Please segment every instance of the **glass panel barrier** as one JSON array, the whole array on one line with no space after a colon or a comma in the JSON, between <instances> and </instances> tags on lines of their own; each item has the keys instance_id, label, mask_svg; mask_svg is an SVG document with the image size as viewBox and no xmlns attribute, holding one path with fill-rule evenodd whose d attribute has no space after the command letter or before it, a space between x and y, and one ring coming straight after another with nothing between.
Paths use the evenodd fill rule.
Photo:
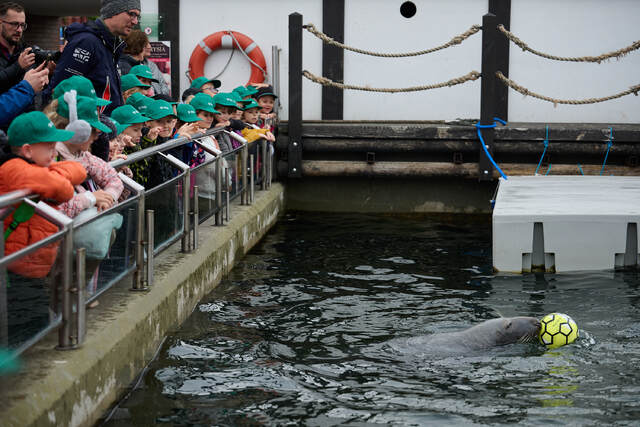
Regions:
<instances>
[{"instance_id":1,"label":"glass panel barrier","mask_svg":"<svg viewBox=\"0 0 640 427\"><path fill-rule=\"evenodd\" d=\"M192 205L194 206L195 200L193 200L193 186L197 185L199 187L198 192L199 222L202 223L217 213L218 209L216 202L216 184L215 179L217 159L213 158L206 161L206 162L191 169L191 187Z\"/></svg>"},{"instance_id":2,"label":"glass panel barrier","mask_svg":"<svg viewBox=\"0 0 640 427\"><path fill-rule=\"evenodd\" d=\"M156 255L181 237L184 231L184 210L182 199L183 174L179 174L178 176L151 190L147 191L145 198L146 210L153 210L155 219L154 224L154 254Z\"/></svg>"},{"instance_id":3,"label":"glass panel barrier","mask_svg":"<svg viewBox=\"0 0 640 427\"><path fill-rule=\"evenodd\" d=\"M135 250L135 242L137 233L138 205L139 195L120 203L86 222L74 227L74 255L77 248L82 247L86 249L86 288L87 303L91 302L125 276L136 269Z\"/></svg>"},{"instance_id":4,"label":"glass panel barrier","mask_svg":"<svg viewBox=\"0 0 640 427\"><path fill-rule=\"evenodd\" d=\"M3 288L0 297L0 348L8 348L19 354L28 348L62 323L62 317L60 305L57 299L56 285L60 283L61 242L67 231L58 231L35 243L15 253L4 256L0 261L0 273L3 277L0 284ZM36 211L32 219L44 220ZM27 225L19 224L16 230Z\"/></svg>"},{"instance_id":5,"label":"glass panel barrier","mask_svg":"<svg viewBox=\"0 0 640 427\"><path fill-rule=\"evenodd\" d=\"M233 200L241 194L243 189L242 178L242 151L245 147L241 147L223 156L226 163L223 164L223 168L226 167L229 169L228 177L230 181L230 185L228 189L230 193L230 200Z\"/></svg>"}]
</instances>

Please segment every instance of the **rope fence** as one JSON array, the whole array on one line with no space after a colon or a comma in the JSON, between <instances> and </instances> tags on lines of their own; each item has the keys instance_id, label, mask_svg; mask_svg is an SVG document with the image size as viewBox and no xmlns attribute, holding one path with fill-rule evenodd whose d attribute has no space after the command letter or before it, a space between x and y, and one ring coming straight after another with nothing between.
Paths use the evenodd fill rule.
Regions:
<instances>
[{"instance_id":1,"label":"rope fence","mask_svg":"<svg viewBox=\"0 0 640 427\"><path fill-rule=\"evenodd\" d=\"M377 88L365 86L346 84L316 75L304 69L302 73L304 77L315 83L344 90L353 90L388 93L413 92L453 86L481 78L481 73L472 71L465 75L440 83L402 88ZM465 40L482 29L482 25L473 25L466 31L454 37L448 43L429 49L414 52L400 53L383 53L365 50L346 45L335 40L317 29L314 25L310 23L301 27L326 43L343 49L362 54L380 57L394 58L418 56L431 53L461 44ZM557 56L538 51L530 47L501 24L496 28L512 42L524 50L547 59L570 62L584 62L599 63L612 58L620 58L640 48L640 41L635 41L630 45L623 48L596 56L568 57ZM633 94L637 96L640 89L640 84L632 86L627 90L616 94L604 97L573 100L569 99L558 99L536 93L520 85L497 71L495 75L503 84L526 96L530 96L548 102L553 103L555 108L558 104L581 105L600 103Z\"/></svg>"},{"instance_id":2,"label":"rope fence","mask_svg":"<svg viewBox=\"0 0 640 427\"><path fill-rule=\"evenodd\" d=\"M497 26L499 31L515 44L523 50L544 58L557 61L576 62L585 62L600 63L606 60L613 58L619 59L624 56L636 50L640 49L640 41L635 41L630 45L621 49L596 56L568 57L564 57L552 55L538 51L529 47L525 42L520 39L501 24Z\"/></svg>"},{"instance_id":3,"label":"rope fence","mask_svg":"<svg viewBox=\"0 0 640 427\"><path fill-rule=\"evenodd\" d=\"M518 84L505 76L499 71L496 72L496 77L509 87L526 96L531 96L535 98L553 103L555 108L558 104L581 105L599 103L623 97L632 94L637 96L640 89L640 84L632 86L627 90L610 96L598 98L590 98L579 100L569 100L553 98L536 93Z\"/></svg>"},{"instance_id":4,"label":"rope fence","mask_svg":"<svg viewBox=\"0 0 640 427\"><path fill-rule=\"evenodd\" d=\"M335 40L319 30L312 24L307 24L302 27L326 43L343 49L362 54L380 57L389 57L393 58L418 56L428 54L460 44L465 40L482 29L482 26L478 25L471 26L468 30L461 34L454 37L448 42L442 45L429 49L415 52L401 53L383 53L364 50L346 45Z\"/></svg>"},{"instance_id":5,"label":"rope fence","mask_svg":"<svg viewBox=\"0 0 640 427\"><path fill-rule=\"evenodd\" d=\"M343 90L347 89L374 92L392 93L421 91L445 87L449 87L461 84L469 81L476 80L482 76L478 71L472 71L465 75L457 78L451 79L445 82L428 85L417 86L404 88L373 88L369 86L359 86L340 83L324 77L317 76L305 69L302 76L316 83L326 86L335 87Z\"/></svg>"}]
</instances>

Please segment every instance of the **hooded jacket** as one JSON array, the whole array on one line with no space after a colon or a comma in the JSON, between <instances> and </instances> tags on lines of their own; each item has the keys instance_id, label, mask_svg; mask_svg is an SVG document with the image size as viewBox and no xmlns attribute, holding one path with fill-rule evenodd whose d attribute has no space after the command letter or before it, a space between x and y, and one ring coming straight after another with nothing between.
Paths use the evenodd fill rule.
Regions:
<instances>
[{"instance_id":1,"label":"hooded jacket","mask_svg":"<svg viewBox=\"0 0 640 427\"><path fill-rule=\"evenodd\" d=\"M92 81L97 96L112 101L110 105L106 106L102 112L109 115L112 110L123 104L121 89L120 76L118 69L118 61L126 43L112 34L102 21L98 20L84 24L75 23L67 27L66 35L68 42L57 65L47 92L47 98L58 83L74 75L84 76Z\"/></svg>"},{"instance_id":2,"label":"hooded jacket","mask_svg":"<svg viewBox=\"0 0 640 427\"><path fill-rule=\"evenodd\" d=\"M69 200L73 196L74 186L83 182L86 176L86 171L80 163L72 161L55 162L48 167L41 167L33 164L18 156L4 152L0 159L0 194L22 189L29 189L43 198L59 203ZM59 228L38 215L33 215L30 219L18 225L5 242L5 254L10 254L35 243L57 232ZM8 266L8 270L25 277L36 278L43 278L49 273L57 255L57 244L50 244L22 258ZM4 231L8 228L13 220L13 213L4 220Z\"/></svg>"}]
</instances>

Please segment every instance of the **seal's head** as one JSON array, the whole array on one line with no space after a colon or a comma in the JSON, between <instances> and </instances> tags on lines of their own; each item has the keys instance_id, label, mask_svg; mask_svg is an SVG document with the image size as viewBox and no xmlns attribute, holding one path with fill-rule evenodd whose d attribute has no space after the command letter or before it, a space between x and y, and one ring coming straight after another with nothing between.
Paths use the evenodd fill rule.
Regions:
<instances>
[{"instance_id":1,"label":"seal's head","mask_svg":"<svg viewBox=\"0 0 640 427\"><path fill-rule=\"evenodd\" d=\"M506 318L494 319L500 322L499 326L496 330L496 345L505 345L513 343L522 343L537 342L541 324L538 319L531 317L515 317L511 318Z\"/></svg>"}]
</instances>

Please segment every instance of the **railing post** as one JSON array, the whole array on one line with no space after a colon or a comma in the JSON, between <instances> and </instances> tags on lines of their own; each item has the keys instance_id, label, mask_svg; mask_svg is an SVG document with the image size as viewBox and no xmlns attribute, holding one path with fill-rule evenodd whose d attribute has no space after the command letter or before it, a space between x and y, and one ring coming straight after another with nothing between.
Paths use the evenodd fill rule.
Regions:
<instances>
[{"instance_id":1,"label":"railing post","mask_svg":"<svg viewBox=\"0 0 640 427\"><path fill-rule=\"evenodd\" d=\"M193 191L193 247L194 251L198 249L199 227L199 200L198 202L199 194L199 186L194 184Z\"/></svg>"},{"instance_id":2,"label":"railing post","mask_svg":"<svg viewBox=\"0 0 640 427\"><path fill-rule=\"evenodd\" d=\"M7 269L1 266L0 271L0 347L8 348L8 315L7 292ZM0 233L0 259L4 257L4 248L5 244L4 239L4 233Z\"/></svg>"},{"instance_id":3,"label":"railing post","mask_svg":"<svg viewBox=\"0 0 640 427\"><path fill-rule=\"evenodd\" d=\"M187 166L189 168L184 171L185 174L183 180L183 208L184 212L183 216L184 224L184 235L182 239L182 252L188 252L192 250L190 242L191 231L190 202L190 168Z\"/></svg>"},{"instance_id":4,"label":"railing post","mask_svg":"<svg viewBox=\"0 0 640 427\"><path fill-rule=\"evenodd\" d=\"M288 178L298 178L302 177L301 165L302 159L302 64L303 53L302 36L302 15L298 13L289 14L289 112L288 131L289 135L288 154Z\"/></svg>"},{"instance_id":5,"label":"railing post","mask_svg":"<svg viewBox=\"0 0 640 427\"><path fill-rule=\"evenodd\" d=\"M482 47L482 59L481 100L480 125L490 125L494 124L496 97L495 87L497 78L495 77L497 60L495 54L498 34L497 25L497 19L494 14L488 13L483 16ZM479 180L484 181L493 180L493 174L492 173L493 167L481 146L479 149ZM485 128L481 130L487 150L492 153L494 137L494 128Z\"/></svg>"},{"instance_id":6,"label":"railing post","mask_svg":"<svg viewBox=\"0 0 640 427\"><path fill-rule=\"evenodd\" d=\"M66 226L67 230L60 246L60 257L62 265L60 288L61 286L62 314L62 323L59 329L58 349L68 349L72 347L71 339L72 333L71 323L72 319L72 304L70 291L71 289L72 276L73 236L73 224L71 222Z\"/></svg>"},{"instance_id":7,"label":"railing post","mask_svg":"<svg viewBox=\"0 0 640 427\"><path fill-rule=\"evenodd\" d=\"M147 286L152 286L154 277L154 248L155 244L154 237L154 210L147 210L146 213L147 238L146 240L147 244L146 253L147 251L146 274L146 282Z\"/></svg>"},{"instance_id":8,"label":"railing post","mask_svg":"<svg viewBox=\"0 0 640 427\"><path fill-rule=\"evenodd\" d=\"M254 156L252 153L249 157L249 163L250 161L249 169L250 181L249 185L248 202L249 205L253 203L254 199L254 189L255 183L254 179L255 169L255 161Z\"/></svg>"},{"instance_id":9,"label":"railing post","mask_svg":"<svg viewBox=\"0 0 640 427\"><path fill-rule=\"evenodd\" d=\"M216 226L223 226L223 213L222 188L223 184L222 177L222 160L219 156L216 160L215 173L215 187L216 195L215 199L216 205L215 222Z\"/></svg>"},{"instance_id":10,"label":"railing post","mask_svg":"<svg viewBox=\"0 0 640 427\"><path fill-rule=\"evenodd\" d=\"M136 269L133 274L132 285L132 291L144 291L148 290L144 285L144 234L145 212L145 188L124 174L119 172L118 176L125 186L125 187L135 192L139 196L138 200L136 224L136 236L130 240L130 236L127 232L127 246L133 244L135 255Z\"/></svg>"},{"instance_id":11,"label":"railing post","mask_svg":"<svg viewBox=\"0 0 640 427\"><path fill-rule=\"evenodd\" d=\"M225 218L227 222L230 220L230 188L231 184L230 179L229 168L224 168L224 177L223 179L225 191Z\"/></svg>"},{"instance_id":12,"label":"railing post","mask_svg":"<svg viewBox=\"0 0 640 427\"><path fill-rule=\"evenodd\" d=\"M76 254L76 274L77 278L76 285L76 299L75 303L76 307L75 336L76 346L80 346L84 341L86 334L86 254L86 248L78 248Z\"/></svg>"},{"instance_id":13,"label":"railing post","mask_svg":"<svg viewBox=\"0 0 640 427\"><path fill-rule=\"evenodd\" d=\"M248 144L245 144L242 150L241 155L242 177L242 184L243 188L241 196L241 204L245 205L249 204L248 197L249 197L248 180L247 174L248 172Z\"/></svg>"},{"instance_id":14,"label":"railing post","mask_svg":"<svg viewBox=\"0 0 640 427\"><path fill-rule=\"evenodd\" d=\"M267 190L267 154L269 141L262 139L261 142L261 157L262 161L261 168L261 190Z\"/></svg>"}]
</instances>

